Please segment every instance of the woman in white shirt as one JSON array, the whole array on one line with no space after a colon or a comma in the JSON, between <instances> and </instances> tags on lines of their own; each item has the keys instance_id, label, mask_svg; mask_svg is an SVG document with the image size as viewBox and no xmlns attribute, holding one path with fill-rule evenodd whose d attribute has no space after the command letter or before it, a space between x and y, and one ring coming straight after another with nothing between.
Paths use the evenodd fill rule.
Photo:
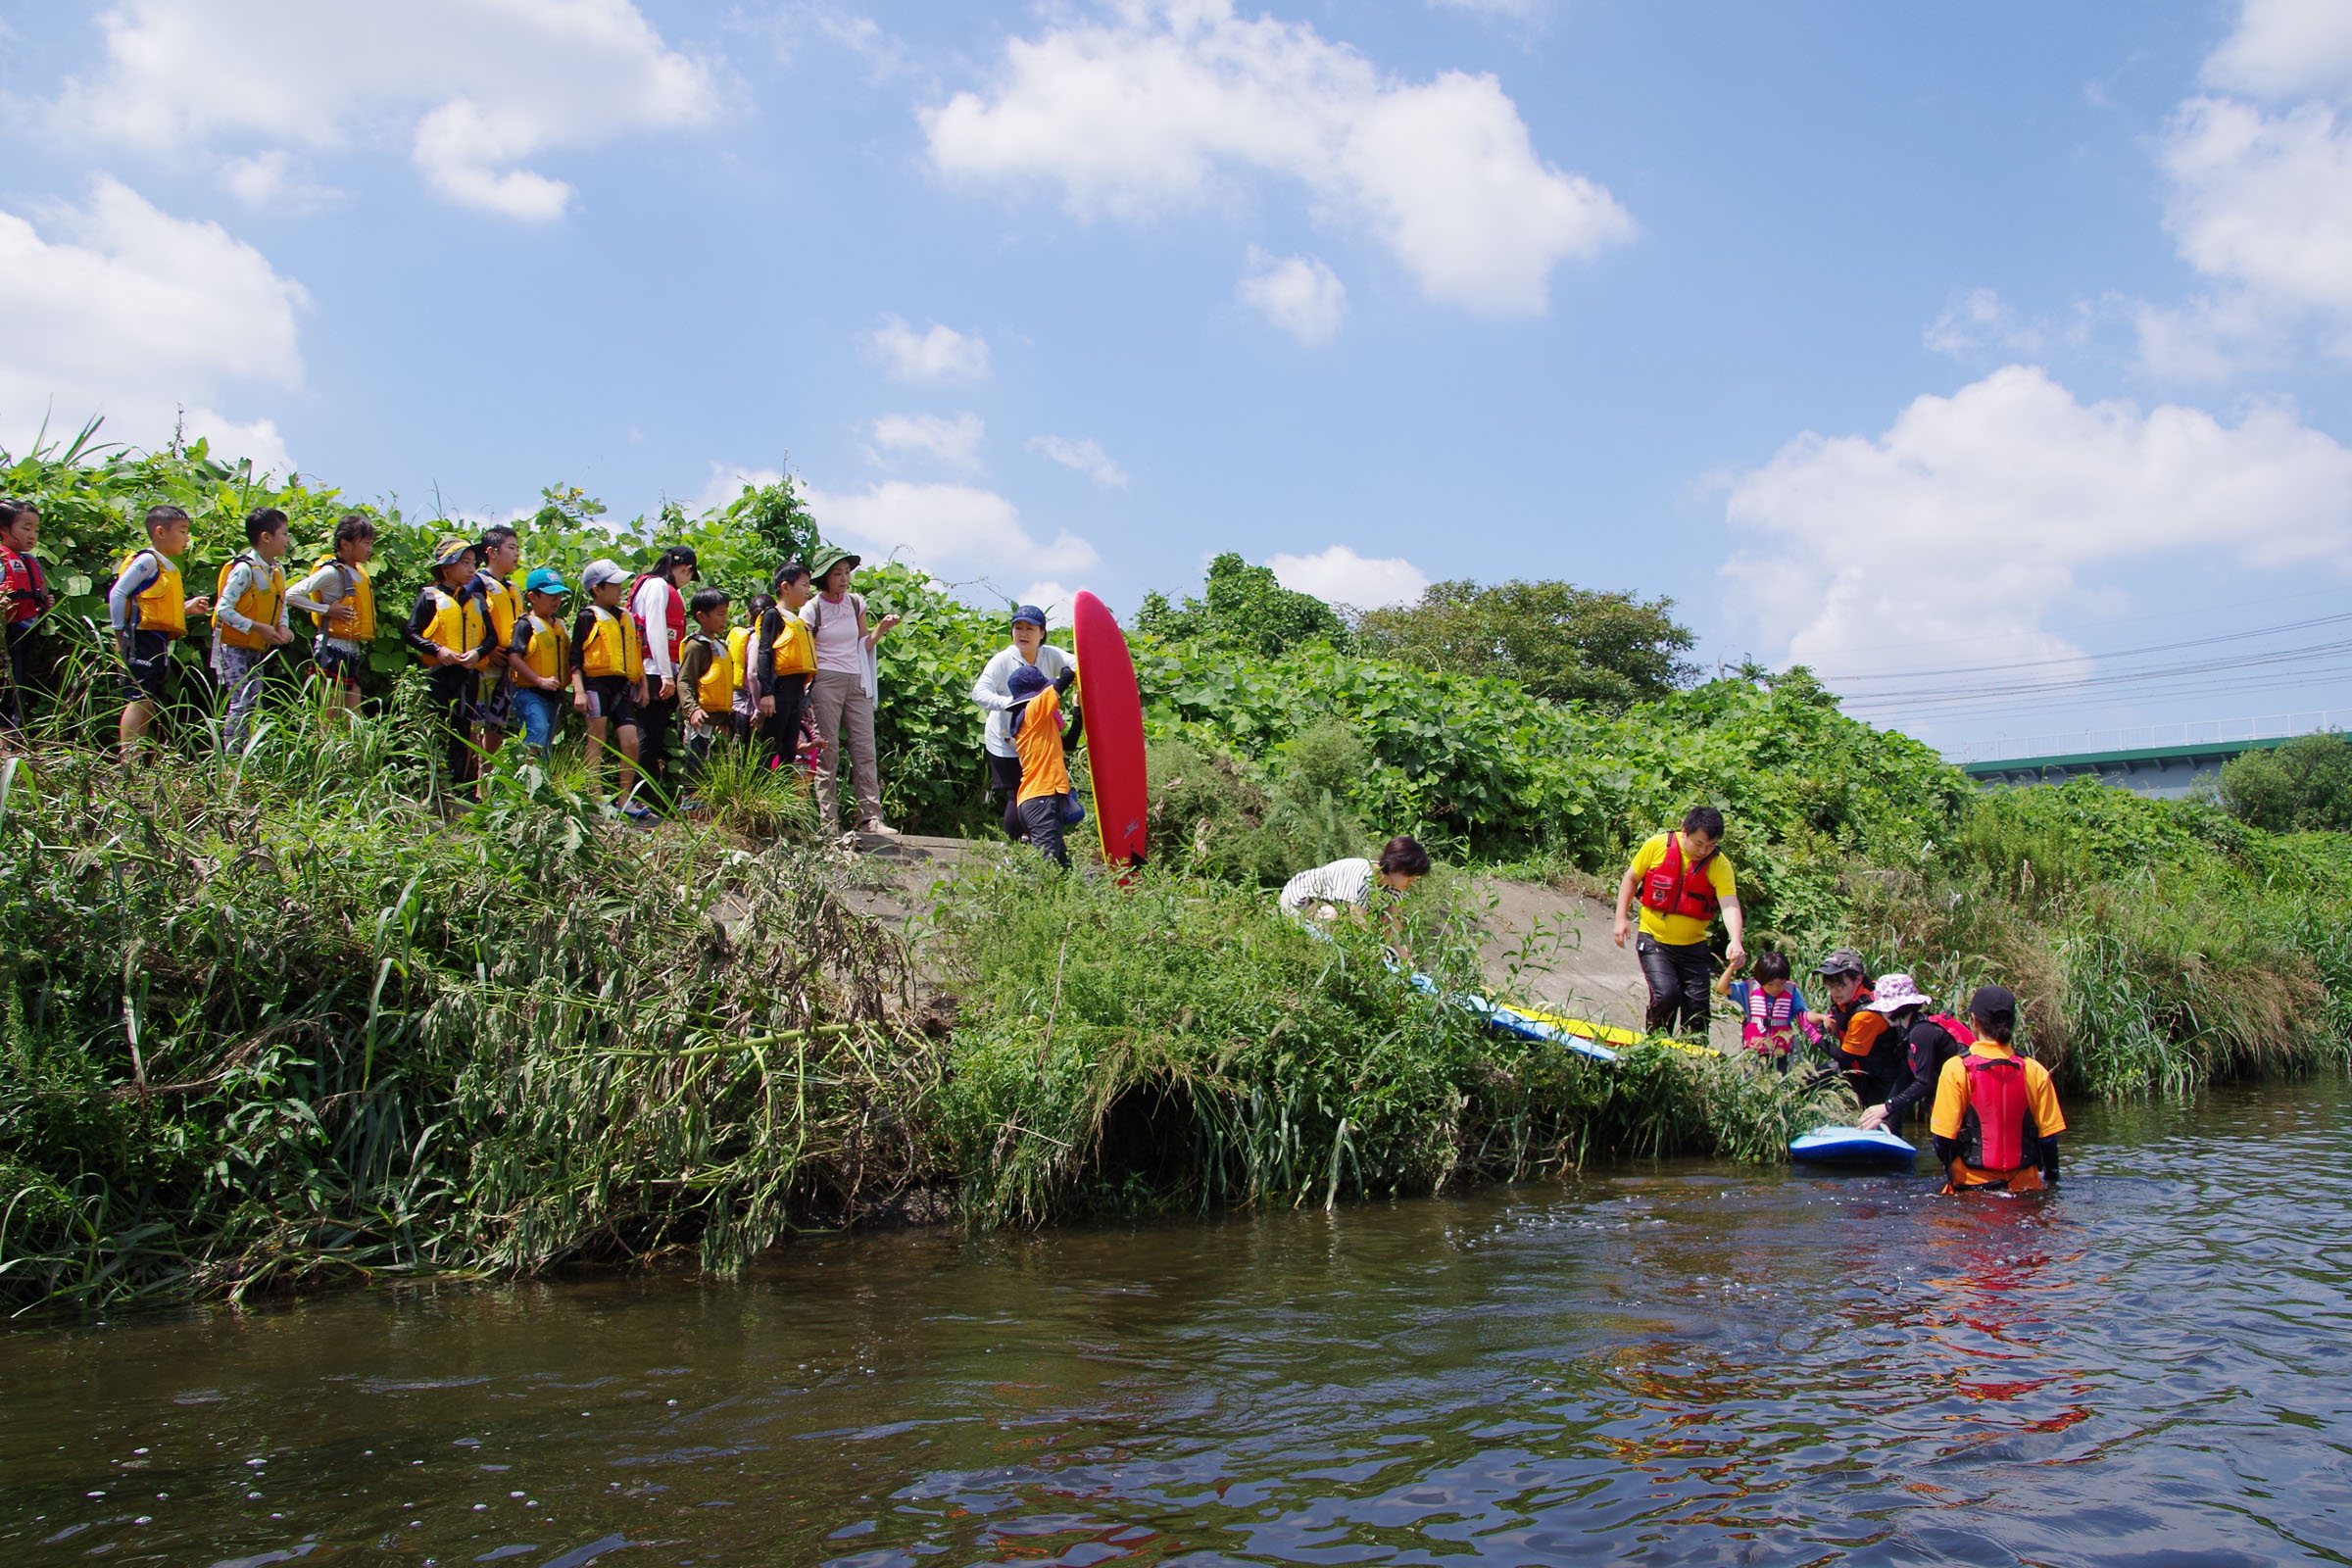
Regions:
<instances>
[{"instance_id":1,"label":"woman in white shirt","mask_svg":"<svg viewBox=\"0 0 2352 1568\"><path fill-rule=\"evenodd\" d=\"M882 820L879 773L874 735L874 706L878 693L878 662L875 650L880 638L899 624L902 617L892 613L870 623L862 597L850 591L851 578L861 558L831 546L818 550L808 564L818 590L801 610L801 618L811 630L817 667L808 697L823 753L814 785L822 831L830 832L838 826L838 785L845 748L849 754L858 832L889 835L897 832Z\"/></svg>"},{"instance_id":2,"label":"woman in white shirt","mask_svg":"<svg viewBox=\"0 0 2352 1568\"><path fill-rule=\"evenodd\" d=\"M1401 961L1411 962L1404 944L1400 904L1404 893L1432 869L1430 856L1413 838L1399 835L1388 841L1377 861L1352 857L1299 872L1288 881L1277 899L1282 913L1305 923L1338 919L1343 912L1361 919L1370 916L1375 893L1381 896L1390 942Z\"/></svg>"}]
</instances>

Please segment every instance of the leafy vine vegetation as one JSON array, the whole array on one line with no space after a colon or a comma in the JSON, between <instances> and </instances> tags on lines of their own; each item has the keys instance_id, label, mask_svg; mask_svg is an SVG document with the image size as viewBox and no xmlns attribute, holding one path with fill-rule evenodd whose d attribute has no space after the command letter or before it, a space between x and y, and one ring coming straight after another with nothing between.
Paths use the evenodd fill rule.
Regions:
<instances>
[{"instance_id":1,"label":"leafy vine vegetation","mask_svg":"<svg viewBox=\"0 0 2352 1568\"><path fill-rule=\"evenodd\" d=\"M1534 653L1465 662L1466 640L1277 599L1238 562L1200 600L1157 607L1135 636L1152 744L1154 866L1134 885L1053 876L1016 854L957 881L910 948L850 907L851 861L813 839L801 800L753 768L711 780L709 823L638 832L575 792L573 756L543 773L507 749L485 802L453 824L425 807L416 684L397 649L379 648L363 719L331 724L288 694L242 757L218 757L194 662L166 763L126 773L109 759L96 596L149 503L175 501L198 520L188 574L207 582L248 509L279 506L311 554L351 503L332 491L223 468L198 448L178 453L50 452L0 462L0 492L36 501L60 608L47 621L40 747L0 773L0 1302L107 1305L432 1270L508 1274L683 1254L727 1271L801 1227L962 1214L977 1223L1398 1193L1560 1171L1591 1157L1700 1152L1763 1160L1843 1093L1649 1046L1613 1068L1476 1034L1465 1015L1403 986L1365 941L1314 942L1268 914L1263 890L1291 870L1411 830L1461 870L1589 885L1655 826L1701 801L1727 811L1753 931L1803 956L1841 941L1946 995L1997 978L2025 997L2027 1034L2072 1095L2182 1094L2214 1078L2343 1066L2352 1033L2351 841L2329 830L2331 759L2297 756L2217 803L2153 803L2088 783L1985 796L1920 743L1850 721L1804 672L1753 672L1638 699L1611 682L1667 681L1681 648L1662 604L1516 584L1517 602L1647 624L1647 652L1545 674L1599 695L1560 702L1523 686ZM988 836L970 679L1004 636L1001 612L887 563L858 586L907 621L884 646L879 731L892 816L919 830ZM533 565L695 544L708 575L743 594L815 535L787 482L747 492L713 514L609 525L593 499L559 485L518 528ZM1477 979L1467 877L1414 895L1415 952L1449 984ZM376 508L385 593L398 595L445 525ZM1436 609L1477 620L1497 603L1451 583Z\"/></svg>"}]
</instances>

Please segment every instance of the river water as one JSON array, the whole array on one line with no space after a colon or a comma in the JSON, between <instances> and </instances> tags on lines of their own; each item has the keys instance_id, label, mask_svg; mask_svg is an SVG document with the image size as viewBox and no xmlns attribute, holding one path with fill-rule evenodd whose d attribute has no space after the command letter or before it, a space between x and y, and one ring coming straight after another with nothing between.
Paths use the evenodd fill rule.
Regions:
<instances>
[{"instance_id":1,"label":"river water","mask_svg":"<svg viewBox=\"0 0 2352 1568\"><path fill-rule=\"evenodd\" d=\"M1012 1238L919 1233L806 1243L739 1285L651 1278L516 1287L382 1290L239 1313L220 1309L0 1338L0 1563L239 1564L793 1565L1282 1563L2247 1564L2352 1561L2352 1096L2326 1085L2217 1092L2196 1105L2080 1115L2063 1192L2040 1200L1939 1200L1927 1177L1787 1173L1683 1160L1457 1198Z\"/></svg>"}]
</instances>

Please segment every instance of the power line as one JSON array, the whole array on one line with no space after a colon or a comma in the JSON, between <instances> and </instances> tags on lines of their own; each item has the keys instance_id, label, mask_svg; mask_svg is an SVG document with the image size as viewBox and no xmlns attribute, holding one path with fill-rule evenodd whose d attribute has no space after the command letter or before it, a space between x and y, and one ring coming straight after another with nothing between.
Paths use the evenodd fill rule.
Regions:
<instances>
[{"instance_id":1,"label":"power line","mask_svg":"<svg viewBox=\"0 0 2352 1568\"><path fill-rule=\"evenodd\" d=\"M2352 612L2258 629L2103 653L2089 653L2064 658L1950 668L1819 677L1826 683L1840 683L1917 679L2041 668L2079 663L2088 661L2131 658L2259 638L2352 620Z\"/></svg>"}]
</instances>

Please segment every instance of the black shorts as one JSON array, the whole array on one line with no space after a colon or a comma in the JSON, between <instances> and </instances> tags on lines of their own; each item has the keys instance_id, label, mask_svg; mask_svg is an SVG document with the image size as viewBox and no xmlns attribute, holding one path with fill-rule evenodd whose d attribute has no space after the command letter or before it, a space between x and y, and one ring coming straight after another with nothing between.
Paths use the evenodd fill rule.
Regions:
<instances>
[{"instance_id":1,"label":"black shorts","mask_svg":"<svg viewBox=\"0 0 2352 1568\"><path fill-rule=\"evenodd\" d=\"M129 636L129 657L124 668L122 684L125 701L129 703L149 702L161 704L167 701L166 679L170 659L172 638L163 631L135 630Z\"/></svg>"},{"instance_id":2,"label":"black shorts","mask_svg":"<svg viewBox=\"0 0 2352 1568\"><path fill-rule=\"evenodd\" d=\"M366 660L366 654L345 649L330 643L322 637L314 642L314 658L321 678L340 686L356 690L360 683L360 673Z\"/></svg>"},{"instance_id":3,"label":"black shorts","mask_svg":"<svg viewBox=\"0 0 2352 1568\"><path fill-rule=\"evenodd\" d=\"M583 683L588 700L588 716L592 719L601 717L611 721L611 728L616 731L620 727L639 727L639 709L634 694L634 683L626 676L583 676Z\"/></svg>"}]
</instances>

